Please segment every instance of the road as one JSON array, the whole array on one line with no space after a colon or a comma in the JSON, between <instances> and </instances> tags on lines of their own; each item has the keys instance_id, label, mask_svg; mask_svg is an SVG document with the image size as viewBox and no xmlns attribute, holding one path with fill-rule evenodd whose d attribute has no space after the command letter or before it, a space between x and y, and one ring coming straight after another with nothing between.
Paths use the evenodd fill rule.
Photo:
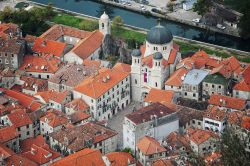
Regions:
<instances>
[{"instance_id":1,"label":"road","mask_svg":"<svg viewBox=\"0 0 250 166\"><path fill-rule=\"evenodd\" d=\"M132 112L135 106L136 109L138 109L142 107L142 104L141 104L137 102L133 102L131 103L123 110L117 113L112 119L108 121L108 125L107 126L114 130L118 132L118 149L123 149L123 123L125 115L126 115Z\"/></svg>"}]
</instances>

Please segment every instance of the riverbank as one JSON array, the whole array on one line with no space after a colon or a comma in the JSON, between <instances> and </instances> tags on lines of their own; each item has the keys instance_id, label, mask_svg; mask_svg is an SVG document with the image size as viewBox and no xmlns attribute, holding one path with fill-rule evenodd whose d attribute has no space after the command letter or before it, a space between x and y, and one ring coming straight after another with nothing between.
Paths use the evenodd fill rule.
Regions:
<instances>
[{"instance_id":1,"label":"riverbank","mask_svg":"<svg viewBox=\"0 0 250 166\"><path fill-rule=\"evenodd\" d=\"M224 58L228 57L232 55L236 56L240 61L245 62L250 62L250 53L230 48L215 45L197 41L180 37L176 36L174 36L174 40L181 46L181 52L184 53L190 51L196 51L200 49L203 49L211 55L214 55L219 56ZM82 21L86 21L90 20L96 22L97 25L97 20L98 18L78 13L54 7L58 13L60 14L56 16L50 21L60 24L62 24L79 28L79 23ZM144 42L146 35L146 34L148 30L128 25L124 25L123 30L118 33L113 33L114 37L119 37L125 39L134 39L139 43ZM32 3L39 6L45 6L47 5L36 3Z\"/></svg>"},{"instance_id":2,"label":"riverbank","mask_svg":"<svg viewBox=\"0 0 250 166\"><path fill-rule=\"evenodd\" d=\"M120 8L128 10L135 12L141 13L145 15L150 15L159 18L169 20L183 24L185 24L198 28L204 29L208 31L211 31L224 34L227 35L236 37L240 37L239 33L237 29L230 29L221 30L215 27L208 26L202 23L198 23L192 22L192 19L196 19L197 17L188 20L186 19L182 19L184 18L178 15L181 13L175 14L169 13L165 15L153 12L150 10L155 7L144 5L147 10L140 10L140 6L141 4L134 2L133 3L131 6L121 4L113 1L107 0L97 0L95 1L107 4ZM200 15L199 18L201 17ZM139 9L138 7L139 5Z\"/></svg>"}]
</instances>

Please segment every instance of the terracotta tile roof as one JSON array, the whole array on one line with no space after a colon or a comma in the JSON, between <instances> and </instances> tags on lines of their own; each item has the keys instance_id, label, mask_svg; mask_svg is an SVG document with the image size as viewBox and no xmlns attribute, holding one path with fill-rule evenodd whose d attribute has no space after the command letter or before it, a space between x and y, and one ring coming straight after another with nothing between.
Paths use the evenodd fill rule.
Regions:
<instances>
[{"instance_id":1,"label":"terracotta tile roof","mask_svg":"<svg viewBox=\"0 0 250 166\"><path fill-rule=\"evenodd\" d=\"M83 39L87 37L92 33L90 32L89 32L77 29L78 28L68 27L70 26L60 25L57 24L53 26L39 37L44 38L48 40L57 40L61 37L66 36L74 37L76 38Z\"/></svg>"},{"instance_id":2,"label":"terracotta tile roof","mask_svg":"<svg viewBox=\"0 0 250 166\"><path fill-rule=\"evenodd\" d=\"M18 56L20 52L24 46L25 41L21 39L13 39L15 38L8 39L10 38L4 39L0 38L0 43L1 47L0 48L0 52L4 52L12 54L17 54Z\"/></svg>"},{"instance_id":3,"label":"terracotta tile roof","mask_svg":"<svg viewBox=\"0 0 250 166\"><path fill-rule=\"evenodd\" d=\"M176 49L172 49L169 56L168 63L169 64L174 64L178 51Z\"/></svg>"},{"instance_id":4,"label":"terracotta tile roof","mask_svg":"<svg viewBox=\"0 0 250 166\"><path fill-rule=\"evenodd\" d=\"M0 149L1 159L4 160L5 160L14 154L15 154L12 150L6 147L5 145L1 144L0 145Z\"/></svg>"},{"instance_id":5,"label":"terracotta tile roof","mask_svg":"<svg viewBox=\"0 0 250 166\"><path fill-rule=\"evenodd\" d=\"M50 91L45 91L36 93L34 96L38 98L39 95L46 103L50 102L50 100L51 100L57 103L62 104L65 102L66 98L71 92L70 92L66 90L62 92L58 92L54 90L48 90Z\"/></svg>"},{"instance_id":6,"label":"terracotta tile roof","mask_svg":"<svg viewBox=\"0 0 250 166\"><path fill-rule=\"evenodd\" d=\"M130 73L131 71L131 65L123 63L118 63L120 62L116 63L114 67L113 66L114 69L119 71L126 72Z\"/></svg>"},{"instance_id":7,"label":"terracotta tile roof","mask_svg":"<svg viewBox=\"0 0 250 166\"><path fill-rule=\"evenodd\" d=\"M42 146L37 146L36 144L32 144L30 150L26 152L22 153L22 155L40 165L48 163L51 161L55 160L60 157L60 153L56 152L48 147L50 146L46 144L45 144Z\"/></svg>"},{"instance_id":8,"label":"terracotta tile roof","mask_svg":"<svg viewBox=\"0 0 250 166\"><path fill-rule=\"evenodd\" d=\"M150 155L158 153L166 152L167 150L162 146L161 145L158 141L153 138L148 136L145 136L141 138L137 144L138 145L136 145L139 150L145 155Z\"/></svg>"},{"instance_id":9,"label":"terracotta tile roof","mask_svg":"<svg viewBox=\"0 0 250 166\"><path fill-rule=\"evenodd\" d=\"M31 72L46 73L55 73L62 65L62 63L60 59L52 56L53 55L48 55L37 57L39 56L34 56L28 55L26 56L25 56L23 60L23 64L20 66L19 70L27 72Z\"/></svg>"},{"instance_id":10,"label":"terracotta tile roof","mask_svg":"<svg viewBox=\"0 0 250 166\"><path fill-rule=\"evenodd\" d=\"M172 86L180 87L181 86L184 79L182 81L182 77L188 73L188 70L184 68L179 68L181 69L176 70L165 83L165 85Z\"/></svg>"},{"instance_id":11,"label":"terracotta tile roof","mask_svg":"<svg viewBox=\"0 0 250 166\"><path fill-rule=\"evenodd\" d=\"M250 116L243 116L241 124L241 127L246 129L246 130L250 131Z\"/></svg>"},{"instance_id":12,"label":"terracotta tile roof","mask_svg":"<svg viewBox=\"0 0 250 166\"><path fill-rule=\"evenodd\" d=\"M64 105L66 106L64 107L71 108L76 111L85 111L89 109L89 105L87 105L83 99L79 98L80 99L75 99L70 102Z\"/></svg>"},{"instance_id":13,"label":"terracotta tile roof","mask_svg":"<svg viewBox=\"0 0 250 166\"><path fill-rule=\"evenodd\" d=\"M64 56L63 55L66 48L66 44L61 42L51 40L47 40L42 38L37 38L35 41L33 48L33 52L34 51L38 53L45 54L51 54L58 57Z\"/></svg>"},{"instance_id":14,"label":"terracotta tile roof","mask_svg":"<svg viewBox=\"0 0 250 166\"><path fill-rule=\"evenodd\" d=\"M233 88L235 90L243 91L250 92L250 84L248 84L244 81L246 80L241 80L240 82L236 84Z\"/></svg>"},{"instance_id":15,"label":"terracotta tile roof","mask_svg":"<svg viewBox=\"0 0 250 166\"><path fill-rule=\"evenodd\" d=\"M4 89L0 89L0 90L4 91L6 95L19 101L17 102L24 107L32 111L35 111L41 108L42 106L42 104L36 101L35 102L35 98L31 96L27 95L23 93L11 90Z\"/></svg>"},{"instance_id":16,"label":"terracotta tile roof","mask_svg":"<svg viewBox=\"0 0 250 166\"><path fill-rule=\"evenodd\" d=\"M18 110L14 110L9 114L7 115L9 119L14 126L16 128L24 126L31 124L32 124L32 121L28 115L25 110L21 109L16 109Z\"/></svg>"},{"instance_id":17,"label":"terracotta tile roof","mask_svg":"<svg viewBox=\"0 0 250 166\"><path fill-rule=\"evenodd\" d=\"M88 122L78 126L74 126L73 128L63 128L59 130L49 134L49 136L56 140L68 148L76 152L85 148L86 148L86 144L85 143L86 141L90 141L92 145L101 142L117 135L117 131L116 133L115 131L100 125L96 124L92 122Z\"/></svg>"},{"instance_id":18,"label":"terracotta tile roof","mask_svg":"<svg viewBox=\"0 0 250 166\"><path fill-rule=\"evenodd\" d=\"M92 116L84 112L80 111L79 111L77 112L76 112L70 115L70 119L71 123L75 124L76 123L80 122L87 119L91 117Z\"/></svg>"},{"instance_id":19,"label":"terracotta tile roof","mask_svg":"<svg viewBox=\"0 0 250 166\"><path fill-rule=\"evenodd\" d=\"M112 152L105 155L107 157L111 164L109 165L112 166L128 166L130 164L134 164L135 162L135 160L130 153L122 152Z\"/></svg>"},{"instance_id":20,"label":"terracotta tile roof","mask_svg":"<svg viewBox=\"0 0 250 166\"><path fill-rule=\"evenodd\" d=\"M152 166L174 166L173 162L171 160L167 159L159 159L154 161L153 160Z\"/></svg>"},{"instance_id":21,"label":"terracotta tile roof","mask_svg":"<svg viewBox=\"0 0 250 166\"><path fill-rule=\"evenodd\" d=\"M144 57L142 59L142 64L148 66L150 68L154 67L153 66L153 55L148 55L150 56ZM168 61L164 59L162 61L162 65L165 67L167 67L168 63Z\"/></svg>"},{"instance_id":22,"label":"terracotta tile roof","mask_svg":"<svg viewBox=\"0 0 250 166\"><path fill-rule=\"evenodd\" d=\"M100 48L103 40L103 34L99 31L94 31L90 36L83 40L78 43L71 51L73 52L82 59L86 59L99 48Z\"/></svg>"},{"instance_id":23,"label":"terracotta tile roof","mask_svg":"<svg viewBox=\"0 0 250 166\"><path fill-rule=\"evenodd\" d=\"M205 130L197 129L188 128L187 131L188 136L189 134L190 141L194 142L195 144L199 145L205 142L211 138L218 139L219 137L219 136L210 131Z\"/></svg>"},{"instance_id":24,"label":"terracotta tile roof","mask_svg":"<svg viewBox=\"0 0 250 166\"><path fill-rule=\"evenodd\" d=\"M23 166L38 166L38 164L25 157L24 155L20 154L15 154L11 156L7 159L6 164L7 162L7 166L11 166L16 165L14 166L20 165L21 162Z\"/></svg>"},{"instance_id":25,"label":"terracotta tile roof","mask_svg":"<svg viewBox=\"0 0 250 166\"><path fill-rule=\"evenodd\" d=\"M151 117L152 115L156 115L158 118L162 117L175 113L176 111L171 109L160 103L154 103L146 107L144 107L136 111L126 115L126 117L136 124L140 124L146 122L151 121Z\"/></svg>"},{"instance_id":26,"label":"terracotta tile roof","mask_svg":"<svg viewBox=\"0 0 250 166\"><path fill-rule=\"evenodd\" d=\"M219 71L220 73L226 77L229 77L234 74L234 73L239 74L243 71L243 68L241 66L239 61L233 56L230 57L222 60L221 65L223 66Z\"/></svg>"},{"instance_id":27,"label":"terracotta tile roof","mask_svg":"<svg viewBox=\"0 0 250 166\"><path fill-rule=\"evenodd\" d=\"M214 95L211 95L209 100L208 101L209 104L217 106L229 108L238 110L242 110L245 109L246 105L246 100L238 98L237 98L226 96L216 94L212 94Z\"/></svg>"},{"instance_id":28,"label":"terracotta tile roof","mask_svg":"<svg viewBox=\"0 0 250 166\"><path fill-rule=\"evenodd\" d=\"M204 51L202 50L197 52L191 57L194 61L195 68L199 69L205 66L209 59L209 55Z\"/></svg>"},{"instance_id":29,"label":"terracotta tile roof","mask_svg":"<svg viewBox=\"0 0 250 166\"><path fill-rule=\"evenodd\" d=\"M207 164L206 165L208 166L221 158L222 156L220 152L212 152L211 154L205 157L205 159L204 159Z\"/></svg>"},{"instance_id":30,"label":"terracotta tile roof","mask_svg":"<svg viewBox=\"0 0 250 166\"><path fill-rule=\"evenodd\" d=\"M178 44L174 43L173 44L173 48L178 51L179 51L180 47Z\"/></svg>"},{"instance_id":31,"label":"terracotta tile roof","mask_svg":"<svg viewBox=\"0 0 250 166\"><path fill-rule=\"evenodd\" d=\"M218 121L222 121L226 119L227 114L226 110L221 110L215 106L216 107L211 107L207 110L209 111L204 112L204 117Z\"/></svg>"},{"instance_id":32,"label":"terracotta tile roof","mask_svg":"<svg viewBox=\"0 0 250 166\"><path fill-rule=\"evenodd\" d=\"M111 69L102 68L99 72L98 75L92 76L83 80L81 84L80 84L73 89L78 92L79 92L96 99L103 95L105 93L110 89L112 88L124 79L129 76L130 73L124 72L119 71L121 70L116 70L115 68Z\"/></svg>"},{"instance_id":33,"label":"terracotta tile roof","mask_svg":"<svg viewBox=\"0 0 250 166\"><path fill-rule=\"evenodd\" d=\"M1 23L0 26L0 37L5 39L8 38L9 38L11 32L12 36L16 37L16 36L18 33L19 29L18 25L11 23Z\"/></svg>"},{"instance_id":34,"label":"terracotta tile roof","mask_svg":"<svg viewBox=\"0 0 250 166\"><path fill-rule=\"evenodd\" d=\"M56 127L64 125L68 123L68 120L66 116L63 112L56 110L52 109L48 111L47 111L45 116L41 117L40 120L41 122L45 123L54 128L56 128Z\"/></svg>"},{"instance_id":35,"label":"terracotta tile roof","mask_svg":"<svg viewBox=\"0 0 250 166\"><path fill-rule=\"evenodd\" d=\"M92 165L99 166L105 166L105 164L102 158L102 155L99 150L86 148L80 151L63 158L57 161L50 165L53 166L94 166Z\"/></svg>"},{"instance_id":36,"label":"terracotta tile roof","mask_svg":"<svg viewBox=\"0 0 250 166\"><path fill-rule=\"evenodd\" d=\"M147 96L144 98L144 102L154 103L158 102L163 104L164 103L169 103L173 102L173 100L175 92L170 90L161 90L152 88L149 92Z\"/></svg>"},{"instance_id":37,"label":"terracotta tile roof","mask_svg":"<svg viewBox=\"0 0 250 166\"><path fill-rule=\"evenodd\" d=\"M194 63L195 61L190 57L186 57L188 58L183 59L176 65L176 69L179 69L183 67L184 68L189 70L193 68L194 67Z\"/></svg>"},{"instance_id":38,"label":"terracotta tile roof","mask_svg":"<svg viewBox=\"0 0 250 166\"><path fill-rule=\"evenodd\" d=\"M0 128L0 143L5 143L18 137L18 135L16 131L16 128L13 126L8 126L6 127Z\"/></svg>"},{"instance_id":39,"label":"terracotta tile roof","mask_svg":"<svg viewBox=\"0 0 250 166\"><path fill-rule=\"evenodd\" d=\"M34 144L40 147L47 146L48 146L45 141L45 140L42 135L39 135L34 138L32 137L33 138L28 138L20 142L20 144L21 152L24 153L28 151L30 151L31 148L33 144Z\"/></svg>"},{"instance_id":40,"label":"terracotta tile roof","mask_svg":"<svg viewBox=\"0 0 250 166\"><path fill-rule=\"evenodd\" d=\"M8 104L4 106L2 105L0 105L0 114L1 116L9 114L12 110L17 109L24 109L24 107L19 104L15 104L9 103Z\"/></svg>"},{"instance_id":41,"label":"terracotta tile roof","mask_svg":"<svg viewBox=\"0 0 250 166\"><path fill-rule=\"evenodd\" d=\"M250 84L250 65L248 65L248 67L244 70L242 74L244 79L247 84Z\"/></svg>"},{"instance_id":42,"label":"terracotta tile roof","mask_svg":"<svg viewBox=\"0 0 250 166\"><path fill-rule=\"evenodd\" d=\"M79 64L67 64L58 70L48 81L56 84L60 84L68 86L73 88L79 84L86 78L92 75L97 71L98 67L94 66L86 66Z\"/></svg>"},{"instance_id":43,"label":"terracotta tile roof","mask_svg":"<svg viewBox=\"0 0 250 166\"><path fill-rule=\"evenodd\" d=\"M234 125L238 125L239 127L242 121L242 117L244 116L244 112L240 111L235 111L231 112L228 112L227 116L227 120L229 124Z\"/></svg>"},{"instance_id":44,"label":"terracotta tile roof","mask_svg":"<svg viewBox=\"0 0 250 166\"><path fill-rule=\"evenodd\" d=\"M177 132L172 132L164 139L167 143L167 145L166 149L168 150L168 154L171 156L178 155L180 155L180 149L184 146L186 151L190 151L191 153L191 149L188 137L187 136L183 134L183 135Z\"/></svg>"},{"instance_id":45,"label":"terracotta tile roof","mask_svg":"<svg viewBox=\"0 0 250 166\"><path fill-rule=\"evenodd\" d=\"M32 77L25 76L21 76L20 79L20 80L24 81L23 85L20 87L23 89L34 91L38 90L37 91L39 92L40 91L46 91L48 88L48 81L43 79L40 79Z\"/></svg>"},{"instance_id":46,"label":"terracotta tile roof","mask_svg":"<svg viewBox=\"0 0 250 166\"><path fill-rule=\"evenodd\" d=\"M37 38L36 36L31 35L27 34L24 39L26 40L24 41L27 41L29 43L34 43Z\"/></svg>"},{"instance_id":47,"label":"terracotta tile roof","mask_svg":"<svg viewBox=\"0 0 250 166\"><path fill-rule=\"evenodd\" d=\"M101 61L97 59L95 60L86 59L84 60L83 61L83 66L89 67L97 69L101 66Z\"/></svg>"}]
</instances>

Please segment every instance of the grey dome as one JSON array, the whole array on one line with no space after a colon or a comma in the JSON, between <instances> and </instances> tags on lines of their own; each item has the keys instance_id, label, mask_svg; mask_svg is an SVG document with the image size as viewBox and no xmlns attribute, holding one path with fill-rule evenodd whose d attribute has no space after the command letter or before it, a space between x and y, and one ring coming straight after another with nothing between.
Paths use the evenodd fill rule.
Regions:
<instances>
[{"instance_id":1,"label":"grey dome","mask_svg":"<svg viewBox=\"0 0 250 166\"><path fill-rule=\"evenodd\" d=\"M132 51L131 56L137 57L141 56L141 51L139 49L135 49L133 50Z\"/></svg>"},{"instance_id":2,"label":"grey dome","mask_svg":"<svg viewBox=\"0 0 250 166\"><path fill-rule=\"evenodd\" d=\"M154 27L150 29L150 30L147 35L146 39L149 43L154 44L165 44L170 42L171 40L172 42L173 37L172 33L167 29L164 26L158 25Z\"/></svg>"},{"instance_id":3,"label":"grey dome","mask_svg":"<svg viewBox=\"0 0 250 166\"><path fill-rule=\"evenodd\" d=\"M153 54L153 59L158 60L162 59L163 57L161 53L159 52L157 52Z\"/></svg>"}]
</instances>

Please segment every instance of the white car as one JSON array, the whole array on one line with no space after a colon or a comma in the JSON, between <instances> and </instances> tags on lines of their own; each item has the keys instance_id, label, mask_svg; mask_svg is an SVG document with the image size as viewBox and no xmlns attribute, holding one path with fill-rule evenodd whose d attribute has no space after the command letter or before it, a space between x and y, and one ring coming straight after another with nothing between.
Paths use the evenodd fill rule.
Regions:
<instances>
[{"instance_id":1,"label":"white car","mask_svg":"<svg viewBox=\"0 0 250 166\"><path fill-rule=\"evenodd\" d=\"M128 4L126 5L131 6L131 3L129 2L126 3Z\"/></svg>"},{"instance_id":2,"label":"white car","mask_svg":"<svg viewBox=\"0 0 250 166\"><path fill-rule=\"evenodd\" d=\"M222 30L226 29L226 27L220 24L216 24L218 25L216 26L218 29L222 29Z\"/></svg>"},{"instance_id":3,"label":"white car","mask_svg":"<svg viewBox=\"0 0 250 166\"><path fill-rule=\"evenodd\" d=\"M144 11L147 9L144 7L140 8Z\"/></svg>"},{"instance_id":4,"label":"white car","mask_svg":"<svg viewBox=\"0 0 250 166\"><path fill-rule=\"evenodd\" d=\"M198 18L194 19L193 18L192 22L199 23L200 21L200 19Z\"/></svg>"}]
</instances>

